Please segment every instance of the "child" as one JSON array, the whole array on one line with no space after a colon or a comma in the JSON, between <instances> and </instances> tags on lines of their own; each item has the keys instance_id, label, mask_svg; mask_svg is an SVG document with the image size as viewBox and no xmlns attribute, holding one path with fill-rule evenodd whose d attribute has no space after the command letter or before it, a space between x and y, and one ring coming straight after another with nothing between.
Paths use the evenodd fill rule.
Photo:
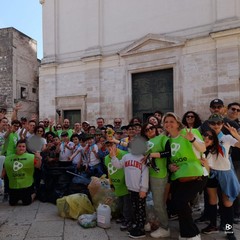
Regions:
<instances>
[{"instance_id":1,"label":"child","mask_svg":"<svg viewBox=\"0 0 240 240\"><path fill-rule=\"evenodd\" d=\"M107 168L108 176L112 185L114 189L115 194L118 198L119 205L123 217L122 224L119 229L123 231L131 227L132 223L132 209L130 195L127 188L125 181L124 169L117 169L113 166L111 162L111 158L108 154L105 158L105 165ZM116 156L118 159L122 159L122 157L128 153L128 152L115 148L114 148ZM105 141L105 145L108 151L113 147L111 146L116 145L116 144L109 141Z\"/></svg>"},{"instance_id":2,"label":"child","mask_svg":"<svg viewBox=\"0 0 240 240\"><path fill-rule=\"evenodd\" d=\"M80 139L78 134L73 134L71 138L71 140L74 144L73 148L72 149L73 154L69 157L69 160L72 161L73 166L77 169L77 166L80 161L81 151L83 149L80 143Z\"/></svg>"},{"instance_id":3,"label":"child","mask_svg":"<svg viewBox=\"0 0 240 240\"><path fill-rule=\"evenodd\" d=\"M139 150L135 143L135 140L132 140L129 146L132 153L125 154L120 161L116 156L116 145L114 145L109 149L110 153L111 161L112 165L117 168L124 168L125 178L126 184L130 194L131 198L133 214L135 223L134 227L130 230L129 237L134 238L140 238L145 237L145 232L144 227L146 219L146 198L148 190L149 184L149 173L148 168L143 162L144 155Z\"/></svg>"},{"instance_id":4,"label":"child","mask_svg":"<svg viewBox=\"0 0 240 240\"><path fill-rule=\"evenodd\" d=\"M61 134L61 141L59 157L59 161L60 165L64 166L72 164L71 163L71 160L70 162L69 158L72 154L72 150L74 146L74 143L70 141L69 140L68 136L68 132L64 131Z\"/></svg>"}]
</instances>

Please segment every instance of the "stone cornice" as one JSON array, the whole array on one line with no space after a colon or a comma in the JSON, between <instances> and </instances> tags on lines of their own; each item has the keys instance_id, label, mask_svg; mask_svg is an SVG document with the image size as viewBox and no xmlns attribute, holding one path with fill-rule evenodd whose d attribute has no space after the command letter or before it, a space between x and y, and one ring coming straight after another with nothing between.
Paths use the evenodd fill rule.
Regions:
<instances>
[{"instance_id":1,"label":"stone cornice","mask_svg":"<svg viewBox=\"0 0 240 240\"><path fill-rule=\"evenodd\" d=\"M150 33L136 41L131 44L118 52L119 55L123 57L123 56L127 56L132 55L145 53L158 50L176 47L184 45L186 40L182 38L178 37L171 37L163 35L157 34L152 34Z\"/></svg>"},{"instance_id":2,"label":"stone cornice","mask_svg":"<svg viewBox=\"0 0 240 240\"><path fill-rule=\"evenodd\" d=\"M233 35L239 35L240 33L240 28L235 28L233 29L226 30L224 31L214 32L210 33L211 38L216 39L216 38L220 38Z\"/></svg>"}]
</instances>

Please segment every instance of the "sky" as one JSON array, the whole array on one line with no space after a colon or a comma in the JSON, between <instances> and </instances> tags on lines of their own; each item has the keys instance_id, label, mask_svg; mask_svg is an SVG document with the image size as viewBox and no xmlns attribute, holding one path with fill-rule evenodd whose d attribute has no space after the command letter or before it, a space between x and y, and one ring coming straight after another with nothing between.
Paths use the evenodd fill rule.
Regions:
<instances>
[{"instance_id":1,"label":"sky","mask_svg":"<svg viewBox=\"0 0 240 240\"><path fill-rule=\"evenodd\" d=\"M42 40L42 6L39 2L39 0L0 0L0 28L13 27L33 39L37 41L37 57L41 60L43 55Z\"/></svg>"}]
</instances>

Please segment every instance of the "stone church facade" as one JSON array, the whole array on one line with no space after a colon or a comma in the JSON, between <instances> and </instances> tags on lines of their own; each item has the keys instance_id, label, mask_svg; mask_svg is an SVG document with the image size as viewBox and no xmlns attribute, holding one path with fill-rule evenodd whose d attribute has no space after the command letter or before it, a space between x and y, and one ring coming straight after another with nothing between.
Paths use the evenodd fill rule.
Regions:
<instances>
[{"instance_id":1,"label":"stone church facade","mask_svg":"<svg viewBox=\"0 0 240 240\"><path fill-rule=\"evenodd\" d=\"M173 111L181 116L188 110L195 110L204 120L209 114L209 102L214 98L222 98L226 104L233 101L239 101L240 41L240 0L204 0L200 1L184 0L180 1L176 0L165 1L161 0L80 0L63 0L59 1L41 0L43 11L43 57L40 69L39 94L39 102L40 118L48 117L55 118L55 109L60 109L64 116L73 121L77 119L81 121L87 120L94 124L97 117L102 116L107 123L112 123L114 117L121 117L126 124L133 116L138 116L144 119L155 110Z\"/></svg>"}]
</instances>

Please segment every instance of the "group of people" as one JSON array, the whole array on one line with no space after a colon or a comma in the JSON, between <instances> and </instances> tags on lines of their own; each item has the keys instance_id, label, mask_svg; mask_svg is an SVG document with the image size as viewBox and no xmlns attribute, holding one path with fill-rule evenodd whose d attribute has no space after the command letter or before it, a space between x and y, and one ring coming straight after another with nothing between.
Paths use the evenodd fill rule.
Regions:
<instances>
[{"instance_id":1,"label":"group of people","mask_svg":"<svg viewBox=\"0 0 240 240\"><path fill-rule=\"evenodd\" d=\"M110 180L121 207L122 216L120 230L129 230L129 237L134 238L144 237L146 231L151 231L151 226L146 219L146 195L151 192L155 210L160 226L149 234L154 238L165 238L170 236L169 219L169 212L177 215L179 222L179 239L188 239L197 240L201 239L200 232L192 216L192 210L191 205L200 193L204 192L205 217L209 221L209 225L200 231L204 234L218 233L217 217L219 211L222 225L225 231L227 239L236 240L233 229L234 217L240 217L239 194L240 190L239 183L240 171L239 167L240 129L240 124L238 119L240 111L240 104L236 102L231 103L225 108L222 99L215 99L210 102L210 117L203 123L196 111L188 111L183 115L182 119L173 112L164 113L157 111L149 117L144 123L137 117L132 118L127 126L122 126L122 118L115 118L112 124L106 124L102 117L97 118L95 126L90 125L88 121L74 123L74 127L70 129L70 122L67 118L55 124L47 118L37 123L35 118L28 121L25 117L17 120L17 110L13 113L11 125L8 125L8 121L3 112L0 112L0 139L1 155L6 157L2 177L4 181L4 196L9 198L9 204L16 205L20 199L25 205L30 204L38 190L41 180L44 180L44 168L72 166L73 183L89 185L92 176L100 177L105 173Z\"/></svg>"}]
</instances>

